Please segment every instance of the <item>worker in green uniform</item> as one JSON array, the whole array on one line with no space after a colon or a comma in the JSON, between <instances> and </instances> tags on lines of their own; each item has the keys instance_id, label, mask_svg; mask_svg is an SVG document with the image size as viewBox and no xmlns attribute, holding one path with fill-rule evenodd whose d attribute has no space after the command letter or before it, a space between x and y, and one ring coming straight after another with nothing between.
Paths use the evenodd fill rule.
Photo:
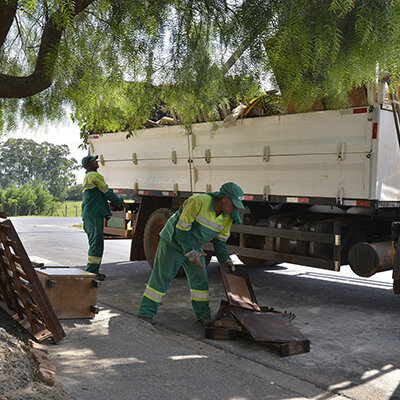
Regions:
<instances>
[{"instance_id":1,"label":"worker in green uniform","mask_svg":"<svg viewBox=\"0 0 400 400\"><path fill-rule=\"evenodd\" d=\"M108 201L121 210L125 204L122 199L113 193L112 189L109 189L102 175L97 172L99 165L97 161L98 156L89 155L82 159L82 165L86 170L83 186L83 195L82 212L83 226L88 238L89 243L88 260L86 271L97 274L97 280L103 280L107 277L103 274L99 273L100 264L101 264L104 247L104 218L112 215Z\"/></svg>"},{"instance_id":2,"label":"worker in green uniform","mask_svg":"<svg viewBox=\"0 0 400 400\"><path fill-rule=\"evenodd\" d=\"M230 235L230 228L233 223L242 223L237 209L243 209L243 190L233 182L229 182L222 185L218 192L194 195L187 199L175 214L171 216L160 233L160 237L154 262L153 270L138 309L138 316L152 323L154 317L171 281L182 266L187 276L191 295L191 302L196 318L205 326L209 326L212 321L210 316L208 282L206 266L202 246L209 241L213 243L216 256L221 264L234 270L234 266L226 247L226 242Z\"/></svg>"}]
</instances>

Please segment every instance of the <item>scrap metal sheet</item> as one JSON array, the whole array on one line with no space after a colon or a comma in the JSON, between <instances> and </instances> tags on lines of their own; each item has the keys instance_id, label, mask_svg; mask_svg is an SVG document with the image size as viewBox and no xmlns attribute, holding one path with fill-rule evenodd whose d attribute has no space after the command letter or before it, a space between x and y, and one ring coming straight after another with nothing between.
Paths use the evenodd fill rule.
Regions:
<instances>
[{"instance_id":1,"label":"scrap metal sheet","mask_svg":"<svg viewBox=\"0 0 400 400\"><path fill-rule=\"evenodd\" d=\"M241 309L232 309L231 312L234 317L244 326L255 340L259 341L282 342L293 342L307 340L307 338L284 317L280 315L273 313L259 312Z\"/></svg>"},{"instance_id":2,"label":"scrap metal sheet","mask_svg":"<svg viewBox=\"0 0 400 400\"><path fill-rule=\"evenodd\" d=\"M233 306L236 306L252 310L260 311L253 289L251 285L247 274L237 273L231 273L224 269L220 268L221 277L224 288L229 304Z\"/></svg>"}]
</instances>

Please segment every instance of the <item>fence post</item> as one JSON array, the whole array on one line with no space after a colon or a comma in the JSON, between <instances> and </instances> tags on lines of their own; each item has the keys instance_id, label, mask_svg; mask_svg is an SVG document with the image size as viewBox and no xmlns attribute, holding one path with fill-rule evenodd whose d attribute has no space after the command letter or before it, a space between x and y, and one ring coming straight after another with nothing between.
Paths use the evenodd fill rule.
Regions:
<instances>
[{"instance_id":1,"label":"fence post","mask_svg":"<svg viewBox=\"0 0 400 400\"><path fill-rule=\"evenodd\" d=\"M51 216L53 216L53 210L54 204L52 204L51 209Z\"/></svg>"},{"instance_id":2,"label":"fence post","mask_svg":"<svg viewBox=\"0 0 400 400\"><path fill-rule=\"evenodd\" d=\"M68 212L67 209L67 203L65 206L65 216L67 217L68 216L67 213Z\"/></svg>"},{"instance_id":3,"label":"fence post","mask_svg":"<svg viewBox=\"0 0 400 400\"><path fill-rule=\"evenodd\" d=\"M77 217L78 216L77 207L75 204L74 208L75 206L76 216Z\"/></svg>"},{"instance_id":4,"label":"fence post","mask_svg":"<svg viewBox=\"0 0 400 400\"><path fill-rule=\"evenodd\" d=\"M15 204L15 208L14 215L17 216L17 204Z\"/></svg>"}]
</instances>

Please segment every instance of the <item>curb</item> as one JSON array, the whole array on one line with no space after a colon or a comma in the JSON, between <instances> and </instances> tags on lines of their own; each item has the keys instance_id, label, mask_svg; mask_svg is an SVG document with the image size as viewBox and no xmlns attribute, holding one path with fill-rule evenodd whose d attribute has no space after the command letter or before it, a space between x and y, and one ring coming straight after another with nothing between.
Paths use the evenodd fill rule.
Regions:
<instances>
[{"instance_id":1,"label":"curb","mask_svg":"<svg viewBox=\"0 0 400 400\"><path fill-rule=\"evenodd\" d=\"M55 385L56 377L56 367L51 361L50 357L48 353L48 347L45 345L37 343L32 340L29 340L29 346L30 344L29 350L32 355L38 364L38 374L37 378L41 381L51 386Z\"/></svg>"}]
</instances>

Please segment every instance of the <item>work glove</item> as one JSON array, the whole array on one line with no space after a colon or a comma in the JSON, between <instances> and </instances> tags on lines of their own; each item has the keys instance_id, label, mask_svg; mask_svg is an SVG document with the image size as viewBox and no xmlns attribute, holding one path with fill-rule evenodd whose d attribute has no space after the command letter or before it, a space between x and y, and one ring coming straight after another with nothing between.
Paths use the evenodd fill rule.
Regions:
<instances>
[{"instance_id":1,"label":"work glove","mask_svg":"<svg viewBox=\"0 0 400 400\"><path fill-rule=\"evenodd\" d=\"M229 258L224 261L222 266L229 269L231 272L235 272L235 267L231 259Z\"/></svg>"},{"instance_id":2,"label":"work glove","mask_svg":"<svg viewBox=\"0 0 400 400\"><path fill-rule=\"evenodd\" d=\"M123 201L122 201L119 207L120 207L120 210L124 210L125 206L126 208L126 203Z\"/></svg>"},{"instance_id":3,"label":"work glove","mask_svg":"<svg viewBox=\"0 0 400 400\"><path fill-rule=\"evenodd\" d=\"M203 266L201 263L201 257L204 257L206 254L202 252L200 252L196 250L192 250L188 252L185 255L189 260L192 264L199 268L203 268Z\"/></svg>"}]
</instances>

